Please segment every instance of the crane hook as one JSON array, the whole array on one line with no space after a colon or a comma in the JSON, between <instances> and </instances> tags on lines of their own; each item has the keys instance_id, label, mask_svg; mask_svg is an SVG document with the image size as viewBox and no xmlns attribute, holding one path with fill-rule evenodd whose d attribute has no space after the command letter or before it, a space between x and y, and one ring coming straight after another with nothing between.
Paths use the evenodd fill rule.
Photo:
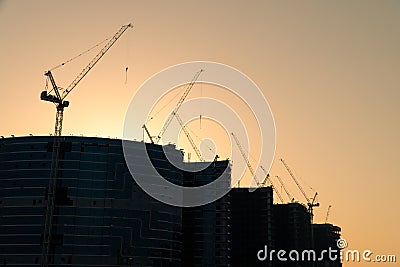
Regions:
<instances>
[{"instance_id":1,"label":"crane hook","mask_svg":"<svg viewBox=\"0 0 400 267\"><path fill-rule=\"evenodd\" d=\"M125 84L127 84L128 76L128 67L126 67L125 70L126 73L125 78Z\"/></svg>"}]
</instances>

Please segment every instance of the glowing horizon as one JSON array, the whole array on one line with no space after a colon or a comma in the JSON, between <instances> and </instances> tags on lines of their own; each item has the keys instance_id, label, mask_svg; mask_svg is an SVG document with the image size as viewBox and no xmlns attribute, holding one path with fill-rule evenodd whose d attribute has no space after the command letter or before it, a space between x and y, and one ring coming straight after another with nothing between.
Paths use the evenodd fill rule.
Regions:
<instances>
[{"instance_id":1,"label":"glowing horizon","mask_svg":"<svg viewBox=\"0 0 400 267\"><path fill-rule=\"evenodd\" d=\"M349 249L370 249L379 254L395 254L400 245L400 236L396 232L399 215L391 208L398 205L397 193L400 183L397 178L400 171L398 147L400 127L396 120L400 107L397 102L400 97L399 83L400 7L397 1L363 1L305 2L262 1L253 3L224 1L204 1L201 5L183 1L147 3L136 1L86 1L79 3L43 1L0 1L0 28L3 38L2 60L0 76L2 87L0 136L47 135L54 132L55 106L41 101L39 96L45 85L44 71L78 54L114 33L120 26L132 21L135 27L125 34L68 97L70 104L64 113L63 135L122 137L124 117L130 100L139 87L152 75L170 66L189 61L203 60L219 62L232 66L246 74L261 88L271 107L275 120L277 132L277 149L270 176L279 175L297 201L304 203L304 198L278 159L285 158L310 197L317 191L321 206L315 209L315 222L324 222L328 206L332 205L328 221L342 228L342 236L349 242ZM97 52L93 51L54 73L57 83L62 87L69 84ZM206 126L214 127L217 149L227 150L223 145L227 137L219 127L208 125L204 118L201 130L199 120L188 121L188 126L202 138L206 137ZM210 86L203 85L203 96L211 89L236 107L245 109L239 102ZM181 132L178 145L192 150L185 137ZM151 132L157 135L164 113L159 122L149 125ZM256 158L257 141L250 145L250 154ZM196 88L188 98L202 95ZM344 266L358 266L357 263L345 262ZM255 127L249 118L250 128ZM192 152L192 161L197 158ZM280 189L285 200L285 193Z\"/></svg>"}]
</instances>

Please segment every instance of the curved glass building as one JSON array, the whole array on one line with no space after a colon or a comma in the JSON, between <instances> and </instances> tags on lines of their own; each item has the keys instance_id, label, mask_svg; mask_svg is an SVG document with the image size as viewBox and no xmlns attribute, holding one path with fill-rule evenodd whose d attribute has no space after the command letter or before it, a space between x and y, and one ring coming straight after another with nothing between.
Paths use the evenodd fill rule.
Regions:
<instances>
[{"instance_id":1,"label":"curved glass building","mask_svg":"<svg viewBox=\"0 0 400 267\"><path fill-rule=\"evenodd\" d=\"M146 194L135 184L126 166L122 150L121 140L115 139L79 137L62 137L60 153L60 171L56 183L56 190L50 263L51 266L181 266L182 237L182 209L161 203ZM53 137L16 137L0 139L0 266L41 266L42 243L53 148ZM145 144L154 159L155 167L160 169L167 180L181 185L183 175L167 162L161 145ZM181 151L174 149L177 157L183 157Z\"/></svg>"}]
</instances>

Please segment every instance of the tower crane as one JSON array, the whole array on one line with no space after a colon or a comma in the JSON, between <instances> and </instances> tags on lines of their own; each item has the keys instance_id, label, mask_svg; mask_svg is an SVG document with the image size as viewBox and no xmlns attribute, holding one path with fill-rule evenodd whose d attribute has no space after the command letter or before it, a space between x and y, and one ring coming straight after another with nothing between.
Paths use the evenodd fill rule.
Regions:
<instances>
[{"instance_id":1,"label":"tower crane","mask_svg":"<svg viewBox=\"0 0 400 267\"><path fill-rule=\"evenodd\" d=\"M238 139L236 135L232 132L231 134L233 137L239 149L242 156L245 161L248 168L251 174L253 179L255 180L258 187L264 187L268 179L271 183L271 186L272 188L275 192L282 203L283 203L283 200L281 196L274 186L273 185L272 181L269 179L269 175L265 169L261 166L262 170L265 172L266 176L261 184L260 182L259 182L255 172L251 164L250 163L249 159L246 154ZM238 187L240 187L240 179L238 182Z\"/></svg>"},{"instance_id":2,"label":"tower crane","mask_svg":"<svg viewBox=\"0 0 400 267\"><path fill-rule=\"evenodd\" d=\"M194 76L190 83L187 86L183 94L172 112L167 119L166 122L160 132L156 138L155 142L153 135L152 137L145 123L142 127L145 131L151 142L152 143L158 143L172 121L173 118L175 117L181 126L181 127L189 141L192 147L200 161L204 161L204 159L202 158L200 150L197 147L195 143L191 137L189 132L187 128L180 117L177 112L183 103L200 75L204 70L200 69Z\"/></svg>"},{"instance_id":3,"label":"tower crane","mask_svg":"<svg viewBox=\"0 0 400 267\"><path fill-rule=\"evenodd\" d=\"M251 174L253 179L256 181L257 185L260 185L259 181L258 183L258 178L257 178L254 170L250 163L248 158L244 150L235 134L232 132L231 134L233 137L239 149L242 156L245 161L248 168ZM238 182L238 187L240 187L240 179Z\"/></svg>"},{"instance_id":4,"label":"tower crane","mask_svg":"<svg viewBox=\"0 0 400 267\"><path fill-rule=\"evenodd\" d=\"M276 175L275 177L276 177L283 188L288 197L291 202L295 201L294 200L294 199L289 192L285 185L280 177Z\"/></svg>"},{"instance_id":5,"label":"tower crane","mask_svg":"<svg viewBox=\"0 0 400 267\"><path fill-rule=\"evenodd\" d=\"M330 211L332 206L330 205L329 204L327 211L325 221L325 225L328 221L328 218L330 214Z\"/></svg>"},{"instance_id":6,"label":"tower crane","mask_svg":"<svg viewBox=\"0 0 400 267\"><path fill-rule=\"evenodd\" d=\"M269 173L267 173L263 181L261 182L260 187L264 187L269 179L270 183L271 182Z\"/></svg>"},{"instance_id":7,"label":"tower crane","mask_svg":"<svg viewBox=\"0 0 400 267\"><path fill-rule=\"evenodd\" d=\"M58 87L52 74L51 70L45 71L45 76L47 76L50 81L52 85L52 91L54 91L55 95L50 94L46 90L41 92L40 100L51 102L55 104L57 109L56 118L55 131L54 136L61 136L62 129L63 115L64 108L69 106L69 101L65 101L65 99L68 95L88 73L113 45L127 29L133 27L132 23L122 26L118 31L92 60L81 72L71 83L68 87L64 89L60 87Z\"/></svg>"},{"instance_id":8,"label":"tower crane","mask_svg":"<svg viewBox=\"0 0 400 267\"><path fill-rule=\"evenodd\" d=\"M314 207L318 207L320 204L315 202L318 194L317 191L311 201L310 200L307 196L305 192L301 186L297 179L289 167L283 159L280 159L280 160L285 167L288 172L294 181L301 192L305 198L307 202L308 210L310 214L311 219L311 223L313 223L313 218L314 214L313 213L313 209Z\"/></svg>"},{"instance_id":9,"label":"tower crane","mask_svg":"<svg viewBox=\"0 0 400 267\"><path fill-rule=\"evenodd\" d=\"M152 137L146 125L144 123L142 127L144 129L146 133L149 138L151 143L154 144L153 135Z\"/></svg>"},{"instance_id":10,"label":"tower crane","mask_svg":"<svg viewBox=\"0 0 400 267\"><path fill-rule=\"evenodd\" d=\"M263 166L260 166L263 171L266 175L266 176L261 185L261 186L265 186L266 182L269 181L271 185L272 188L280 200L282 204L283 202L284 204L284 201L281 195L274 185L271 178L270 177L269 173L267 172Z\"/></svg>"},{"instance_id":11,"label":"tower crane","mask_svg":"<svg viewBox=\"0 0 400 267\"><path fill-rule=\"evenodd\" d=\"M185 134L187 138L195 152L197 156L200 161L204 162L204 160L202 156L200 151L191 137L189 132L187 128L184 124L182 120L178 114L179 113L175 113L175 116L181 126L181 127Z\"/></svg>"},{"instance_id":12,"label":"tower crane","mask_svg":"<svg viewBox=\"0 0 400 267\"><path fill-rule=\"evenodd\" d=\"M47 87L49 79L53 88L49 92L46 90L41 92L40 99L46 101L54 103L56 107L56 116L52 157L51 171L48 189L47 190L47 199L45 219L42 243L42 255L41 266L48 266L52 264L51 262L50 251L53 245L53 240L52 236L54 231L53 227L56 192L56 181L59 174L59 160L61 139L63 118L64 109L69 106L69 101L65 101L66 98L79 83L122 35L128 28L132 28L133 24L128 24L122 26L100 51L81 72L71 83L66 89L62 88L57 85L51 70L46 71L44 75L47 76L46 87Z\"/></svg>"},{"instance_id":13,"label":"tower crane","mask_svg":"<svg viewBox=\"0 0 400 267\"><path fill-rule=\"evenodd\" d=\"M190 83L187 86L184 92L179 101L175 107L172 113L171 112L165 123L163 127L160 131L155 142L158 143L170 124L174 116L176 116L177 113L179 109L185 100L190 91L196 82L201 73L205 70L201 69L194 75L194 76Z\"/></svg>"}]
</instances>

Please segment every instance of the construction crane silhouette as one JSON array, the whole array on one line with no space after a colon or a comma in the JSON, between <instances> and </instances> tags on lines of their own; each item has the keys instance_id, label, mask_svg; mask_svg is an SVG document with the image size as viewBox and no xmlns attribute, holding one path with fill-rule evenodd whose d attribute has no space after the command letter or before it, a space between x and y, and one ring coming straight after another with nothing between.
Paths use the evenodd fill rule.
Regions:
<instances>
[{"instance_id":1,"label":"construction crane silhouette","mask_svg":"<svg viewBox=\"0 0 400 267\"><path fill-rule=\"evenodd\" d=\"M262 169L266 175L264 179L261 183L259 182L255 172L241 144L236 135L232 132L231 134L233 137L246 164L251 174L253 179L255 180L258 187L263 187L265 186L267 181L269 180L272 188L282 203L284 202L283 199L280 194L276 189L271 181L269 173L261 166ZM240 189L240 184L241 178L238 182L238 186Z\"/></svg>"},{"instance_id":2,"label":"construction crane silhouette","mask_svg":"<svg viewBox=\"0 0 400 267\"><path fill-rule=\"evenodd\" d=\"M185 100L189 93L192 88L196 82L201 73L205 70L201 69L194 75L194 76L190 83L187 86L184 92L174 109L172 113L171 112L165 123L163 127L156 138L156 143L158 143L167 129L170 124L172 120L176 115L179 109Z\"/></svg>"},{"instance_id":3,"label":"construction crane silhouette","mask_svg":"<svg viewBox=\"0 0 400 267\"><path fill-rule=\"evenodd\" d=\"M183 94L172 112L167 119L166 122L157 137L151 136L150 132L145 124L142 127L145 131L150 140L151 143L158 143L172 121L173 118L175 117L179 123L187 138L192 147L200 161L204 162L204 160L199 149L193 140L186 126L180 117L177 112L185 100L200 75L204 70L200 69L194 76L190 83L187 86ZM156 139L155 141L153 140Z\"/></svg>"},{"instance_id":4,"label":"construction crane silhouette","mask_svg":"<svg viewBox=\"0 0 400 267\"><path fill-rule=\"evenodd\" d=\"M280 160L285 167L288 172L294 181L301 192L305 198L307 202L308 210L311 218L311 223L313 223L313 218L314 214L313 213L313 209L314 207L318 207L320 204L315 202L318 194L317 191L311 201L310 202L310 198L308 198L305 192L301 186L297 179L289 167L283 159L280 159Z\"/></svg>"},{"instance_id":5,"label":"construction crane silhouette","mask_svg":"<svg viewBox=\"0 0 400 267\"><path fill-rule=\"evenodd\" d=\"M152 137L146 125L144 123L142 127L144 129L146 133L149 138L151 143L154 144L153 135Z\"/></svg>"},{"instance_id":6,"label":"construction crane silhouette","mask_svg":"<svg viewBox=\"0 0 400 267\"><path fill-rule=\"evenodd\" d=\"M45 71L45 76L47 76L46 85L46 90L41 92L40 99L46 101L54 103L56 107L56 116L54 136L52 151L52 156L51 173L46 197L47 201L46 208L45 221L42 242L42 255L41 266L48 266L52 264L51 262L50 251L53 245L53 227L56 192L57 190L56 183L59 173L59 165L60 149L62 129L64 109L69 106L69 101L64 100L79 83L122 35L128 28L132 28L133 24L128 24L122 26L100 51L71 83L66 89L62 88L57 85L51 70ZM47 89L49 79L53 88L48 93ZM55 68L62 66L66 63L62 63Z\"/></svg>"},{"instance_id":7,"label":"construction crane silhouette","mask_svg":"<svg viewBox=\"0 0 400 267\"><path fill-rule=\"evenodd\" d=\"M272 179L271 179L269 174L262 165L261 167L260 165L260 167L266 175L266 176L261 185L262 187L266 185L267 181L269 181L273 190L276 194L277 195L281 202L281 203L285 203L284 202L283 198L277 189L272 181Z\"/></svg>"},{"instance_id":8,"label":"construction crane silhouette","mask_svg":"<svg viewBox=\"0 0 400 267\"><path fill-rule=\"evenodd\" d=\"M290 193L289 192L285 185L280 177L276 175L275 177L276 177L283 188L285 192L289 199L289 201L293 202L294 200L294 199Z\"/></svg>"},{"instance_id":9,"label":"construction crane silhouette","mask_svg":"<svg viewBox=\"0 0 400 267\"><path fill-rule=\"evenodd\" d=\"M329 204L327 211L325 219L325 225L328 221L328 218L330 214L330 211L332 206L330 205Z\"/></svg>"},{"instance_id":10,"label":"construction crane silhouette","mask_svg":"<svg viewBox=\"0 0 400 267\"><path fill-rule=\"evenodd\" d=\"M178 114L179 113L175 113L175 116L181 126L181 127L185 134L192 147L196 154L199 160L203 162L205 161L202 156L200 151L195 143L192 138L186 126Z\"/></svg>"},{"instance_id":11,"label":"construction crane silhouette","mask_svg":"<svg viewBox=\"0 0 400 267\"><path fill-rule=\"evenodd\" d=\"M243 158L244 159L247 166L251 174L253 179L256 181L257 185L259 185L258 179L255 174L255 172L251 164L250 163L248 158L236 135L232 132L231 134L233 137L236 143ZM238 186L240 189L240 184L242 177L238 182Z\"/></svg>"},{"instance_id":12,"label":"construction crane silhouette","mask_svg":"<svg viewBox=\"0 0 400 267\"><path fill-rule=\"evenodd\" d=\"M314 215L313 210L314 207L318 207L320 204L315 202L318 194L317 191L311 201L307 196L305 192L301 186L297 179L289 167L283 159L281 158L280 160L285 167L288 172L305 198L307 202L308 210L309 215L310 213L311 233L311 247L314 248L314 232L312 224L313 224L313 219ZM315 262L313 262L313 266L315 266Z\"/></svg>"}]
</instances>

